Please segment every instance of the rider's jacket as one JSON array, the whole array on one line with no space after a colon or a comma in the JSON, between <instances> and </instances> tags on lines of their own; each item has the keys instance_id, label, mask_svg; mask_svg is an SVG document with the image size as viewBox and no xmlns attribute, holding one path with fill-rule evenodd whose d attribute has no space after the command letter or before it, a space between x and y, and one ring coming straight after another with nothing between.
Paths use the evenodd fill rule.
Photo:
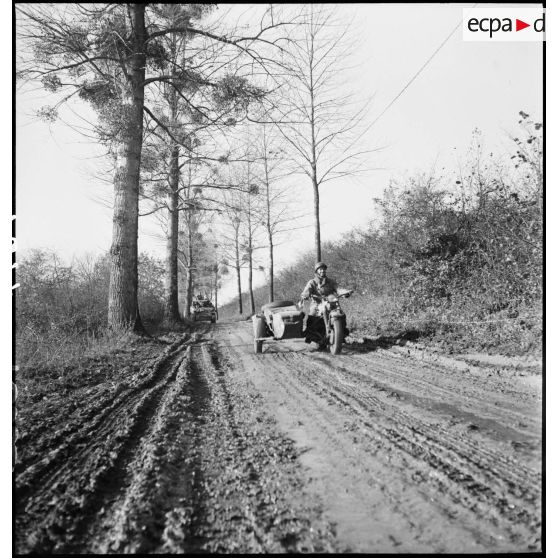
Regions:
<instances>
[{"instance_id":1,"label":"rider's jacket","mask_svg":"<svg viewBox=\"0 0 558 558\"><path fill-rule=\"evenodd\" d=\"M317 274L315 277L308 282L301 295L301 298L306 299L310 298L311 299L309 311L310 316L316 314L317 308L317 304L312 297L313 295L320 296L327 296L336 293L338 286L335 280L329 277L320 278Z\"/></svg>"}]
</instances>

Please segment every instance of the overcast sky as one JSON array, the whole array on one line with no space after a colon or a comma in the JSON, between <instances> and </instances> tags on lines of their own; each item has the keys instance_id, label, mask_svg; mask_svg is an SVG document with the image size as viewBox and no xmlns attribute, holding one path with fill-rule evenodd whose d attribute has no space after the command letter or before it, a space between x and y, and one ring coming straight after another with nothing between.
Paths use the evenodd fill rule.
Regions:
<instances>
[{"instance_id":1,"label":"overcast sky","mask_svg":"<svg viewBox=\"0 0 558 558\"><path fill-rule=\"evenodd\" d=\"M324 184L322 191L322 239L336 239L345 231L367 222L373 215L372 198L379 196L391 178L401 178L415 171L456 167L458 157L464 158L474 127L482 131L487 149L499 153L511 148L505 134L517 130L518 113L521 109L538 119L542 118L542 48L540 43L514 42L464 42L460 26L397 101L383 114L362 139L362 146L383 149L371 155L368 174L360 179ZM109 249L111 237L111 211L96 201L108 188L93 177L99 149L60 123L51 126L30 118L36 108L49 102L43 93L17 97L17 233L19 251L34 247L52 247L67 258L87 252L99 253ZM349 64L355 68L350 85L362 98L373 96L364 128L375 120L461 21L463 4L384 5L358 4L344 7L348 15L355 16L355 32L361 45ZM296 257L299 251L313 248L313 234L310 226L278 249L278 266L284 265ZM145 233L156 231L156 225L143 219L140 232L140 249L163 257L164 244ZM296 186L300 207L310 210L312 196L309 184L299 176ZM223 289L223 297L232 293L232 287ZM312 225L310 216L303 224Z\"/></svg>"}]
</instances>

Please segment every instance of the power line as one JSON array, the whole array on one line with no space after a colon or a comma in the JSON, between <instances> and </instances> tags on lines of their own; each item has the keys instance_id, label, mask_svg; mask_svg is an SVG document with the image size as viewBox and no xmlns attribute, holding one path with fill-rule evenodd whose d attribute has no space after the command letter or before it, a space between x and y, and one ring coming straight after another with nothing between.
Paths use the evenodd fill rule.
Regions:
<instances>
[{"instance_id":1,"label":"power line","mask_svg":"<svg viewBox=\"0 0 558 558\"><path fill-rule=\"evenodd\" d=\"M359 137L359 139L377 122L417 78L430 62L449 40L461 25L463 21L463 17L443 41L432 54L395 97L390 102L384 109ZM478 4L474 4L471 9L473 9Z\"/></svg>"}]
</instances>

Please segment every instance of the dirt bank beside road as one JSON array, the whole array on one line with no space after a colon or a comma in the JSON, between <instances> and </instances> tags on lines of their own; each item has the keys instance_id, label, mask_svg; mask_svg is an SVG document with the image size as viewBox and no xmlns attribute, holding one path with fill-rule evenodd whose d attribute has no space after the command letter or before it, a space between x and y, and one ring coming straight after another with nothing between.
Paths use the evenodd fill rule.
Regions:
<instances>
[{"instance_id":1,"label":"dirt bank beside road","mask_svg":"<svg viewBox=\"0 0 558 558\"><path fill-rule=\"evenodd\" d=\"M512 368L461 366L419 358L400 348L391 350L356 344L347 346L339 357L316 351L300 340L265 344L263 355L253 355L250 323L200 324L197 333L172 338L167 345L148 343L129 355L129 366L120 374L99 378L97 385L79 385L54 407L40 410L20 409L21 451L16 473L17 552L334 552L489 552L541 550L541 375Z\"/></svg>"}]
</instances>

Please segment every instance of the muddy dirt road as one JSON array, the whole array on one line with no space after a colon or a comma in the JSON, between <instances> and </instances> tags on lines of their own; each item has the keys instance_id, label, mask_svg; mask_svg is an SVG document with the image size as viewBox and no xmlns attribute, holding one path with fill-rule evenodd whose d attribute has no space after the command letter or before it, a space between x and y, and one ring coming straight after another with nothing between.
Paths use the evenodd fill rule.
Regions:
<instances>
[{"instance_id":1,"label":"muddy dirt road","mask_svg":"<svg viewBox=\"0 0 558 558\"><path fill-rule=\"evenodd\" d=\"M488 552L541 550L541 376L532 370L487 368L423 359L402 347L383 349L354 343L337 356L319 352L300 340L265 344L263 355L252 354L251 323L224 323L215 325L200 324L196 332L171 339L165 346L153 344L135 351L136 364L123 368L117 378L80 389L55 403L44 420L21 425L23 441L16 473L16 550L20 553L234 552L337 551L372 552Z\"/></svg>"}]
</instances>

